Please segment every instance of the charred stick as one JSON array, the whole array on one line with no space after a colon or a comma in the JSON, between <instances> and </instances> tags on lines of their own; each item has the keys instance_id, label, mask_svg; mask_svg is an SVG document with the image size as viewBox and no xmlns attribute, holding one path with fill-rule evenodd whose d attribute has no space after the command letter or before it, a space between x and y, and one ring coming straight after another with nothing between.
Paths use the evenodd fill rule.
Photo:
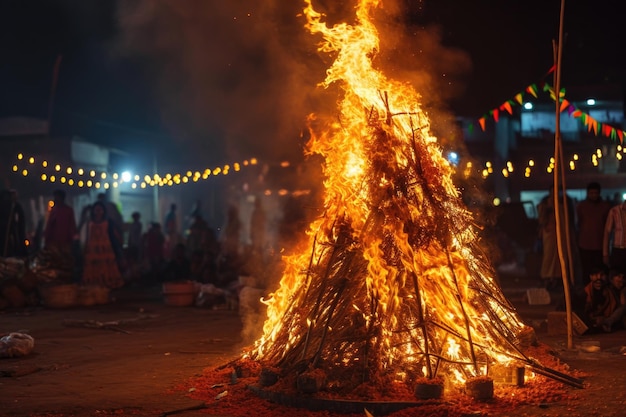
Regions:
<instances>
[{"instance_id":1,"label":"charred stick","mask_svg":"<svg viewBox=\"0 0 626 417\"><path fill-rule=\"evenodd\" d=\"M455 271L453 262L450 255L450 251L449 247L446 247L446 253L448 261L448 266L452 274L457 291L457 298L459 302L462 313L464 317L467 335L467 340L469 345L471 357L475 367L475 371L478 375L478 366L475 353L472 337L469 318L460 295L460 289L457 276Z\"/></svg>"},{"instance_id":2,"label":"charred stick","mask_svg":"<svg viewBox=\"0 0 626 417\"><path fill-rule=\"evenodd\" d=\"M553 373L554 371L547 368L543 369L541 368L537 368L531 365L532 371L547 377L548 377L560 382L567 384L576 388L584 388L582 380L578 380L563 374L558 373Z\"/></svg>"},{"instance_id":3,"label":"charred stick","mask_svg":"<svg viewBox=\"0 0 626 417\"><path fill-rule=\"evenodd\" d=\"M318 365L321 355L327 334L330 320L333 314L335 308L346 286L348 279L344 277L342 281L332 302L330 310L328 313L327 321L324 327L321 339L319 344L318 349L314 356L313 361L313 366L314 368Z\"/></svg>"},{"instance_id":4,"label":"charred stick","mask_svg":"<svg viewBox=\"0 0 626 417\"><path fill-rule=\"evenodd\" d=\"M301 359L304 359L309 344L309 340L312 329L314 322L315 321L311 320L308 327L306 335L304 341L304 346L302 350ZM311 255L309 263L309 267L307 273L307 280L310 276L310 272L313 261L317 239L317 233L313 242L313 247L311 251ZM317 314L318 305L320 298L318 297L317 303L314 309L313 315ZM308 294L309 286L305 294L305 300L306 298L306 294ZM333 249L334 250L337 248Z\"/></svg>"},{"instance_id":5,"label":"charred stick","mask_svg":"<svg viewBox=\"0 0 626 417\"><path fill-rule=\"evenodd\" d=\"M577 378L566 374L561 372L554 369L548 368L533 361L529 361L529 366L535 371L539 370L543 372L552 374L579 384L583 384L583 379Z\"/></svg>"},{"instance_id":6,"label":"charred stick","mask_svg":"<svg viewBox=\"0 0 626 417\"><path fill-rule=\"evenodd\" d=\"M424 352L427 358L427 369L428 377L431 378L434 376L432 366L429 359L429 338L425 321L423 308L421 300L419 284L416 272L411 272L413 284L415 291L416 301L418 309L418 315L419 325L421 328L424 340Z\"/></svg>"}]
</instances>

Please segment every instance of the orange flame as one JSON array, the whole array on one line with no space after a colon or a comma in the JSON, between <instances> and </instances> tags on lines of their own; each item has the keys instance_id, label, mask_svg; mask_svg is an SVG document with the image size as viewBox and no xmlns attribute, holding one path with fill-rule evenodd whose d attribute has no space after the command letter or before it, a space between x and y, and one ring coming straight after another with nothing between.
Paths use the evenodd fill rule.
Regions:
<instances>
[{"instance_id":1,"label":"orange flame","mask_svg":"<svg viewBox=\"0 0 626 417\"><path fill-rule=\"evenodd\" d=\"M487 362L517 359L522 356L512 343L525 328L493 279L493 271L476 244L477 237L471 215L462 204L452 178L453 171L430 131L430 121L420 106L421 96L408 84L389 79L372 64L379 47L379 35L370 15L381 2L377 0L361 0L356 8L356 25L342 23L329 27L309 0L305 0L306 27L312 33L324 36L318 49L335 57L321 86L339 85L343 94L338 105L339 118L310 115L312 135L307 151L325 156L325 178L324 215L310 224L303 252L285 258L285 268L279 287L266 301L268 313L262 336L255 344L251 357L274 363L306 359L315 366L355 366L366 360L371 370L405 375L407 369L429 377L441 372L457 380L484 373ZM357 340L329 340L338 337Z\"/></svg>"}]
</instances>

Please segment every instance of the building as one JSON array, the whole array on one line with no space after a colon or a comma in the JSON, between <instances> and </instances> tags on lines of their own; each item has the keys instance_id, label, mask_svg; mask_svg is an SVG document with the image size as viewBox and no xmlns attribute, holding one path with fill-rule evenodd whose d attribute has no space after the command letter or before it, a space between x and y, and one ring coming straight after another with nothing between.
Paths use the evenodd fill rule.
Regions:
<instances>
[{"instance_id":1,"label":"building","mask_svg":"<svg viewBox=\"0 0 626 417\"><path fill-rule=\"evenodd\" d=\"M556 103L550 96L549 87L536 87L534 91L538 97L528 93L530 85L520 101L509 100L498 109L496 115L492 112L478 122L465 118L460 120L470 159L460 162L460 168L465 169L468 175L475 175L483 179L485 187L497 201L531 201L535 206L553 184L554 151L556 124ZM600 85L566 89L560 120L560 126L565 172L565 185L571 198L584 199L586 186L590 181L597 181L602 185L604 199L622 198L626 190L626 167L622 162L626 149L622 144L624 132L624 92L622 86L610 85ZM529 208L528 215L533 216L532 209ZM484 130L479 127L480 122L484 124ZM469 161L472 169L466 169Z\"/></svg>"}]
</instances>

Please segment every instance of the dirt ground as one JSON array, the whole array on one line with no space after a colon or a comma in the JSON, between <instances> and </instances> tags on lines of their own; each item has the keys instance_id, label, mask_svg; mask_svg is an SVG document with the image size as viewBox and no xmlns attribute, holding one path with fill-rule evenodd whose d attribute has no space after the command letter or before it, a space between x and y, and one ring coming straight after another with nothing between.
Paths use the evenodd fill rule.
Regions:
<instances>
[{"instance_id":1,"label":"dirt ground","mask_svg":"<svg viewBox=\"0 0 626 417\"><path fill-rule=\"evenodd\" d=\"M152 289L116 294L117 300L107 305L66 309L32 308L0 312L0 333L21 332L30 334L35 340L35 350L26 357L0 359L0 416L50 417L127 415L134 416L154 416L173 415L186 417L211 415L208 409L180 411L201 406L201 402L187 398L184 392L173 389L180 383L209 368L227 363L242 351L241 320L236 311L189 307L170 307L163 304L158 289ZM626 330L574 338L574 349L567 349L566 336L550 336L546 333L545 316L554 306L528 306L520 291L511 291L510 297L524 319L536 327L539 340L550 345L571 368L583 371L586 376L584 389L569 388L576 398L564 402L523 405L502 415L513 416L624 416L626 407L626 357L619 352L626 343ZM585 340L600 341L601 351L588 354L577 348ZM87 323L101 327L86 327Z\"/></svg>"}]
</instances>

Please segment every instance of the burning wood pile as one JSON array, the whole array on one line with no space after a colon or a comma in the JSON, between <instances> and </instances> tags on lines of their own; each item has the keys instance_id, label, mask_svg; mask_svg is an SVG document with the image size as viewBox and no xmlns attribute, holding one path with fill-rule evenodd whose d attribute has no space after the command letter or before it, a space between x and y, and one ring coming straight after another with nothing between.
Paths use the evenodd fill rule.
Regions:
<instances>
[{"instance_id":1,"label":"burning wood pile","mask_svg":"<svg viewBox=\"0 0 626 417\"><path fill-rule=\"evenodd\" d=\"M289 257L278 289L267 299L268 315L262 336L245 358L261 365L260 385L272 390L297 388L300 393L328 393L330 397L372 399L372 392L401 386L411 393L420 382L444 379L448 384L457 385L481 377L490 377L494 364L510 364L515 367L530 365L542 369L522 352L530 334L494 280L494 272L485 253L481 251L472 215L464 206L452 179L453 170L430 132L429 120L419 104L421 98L409 85L388 79L371 63L379 46L377 30L370 18L379 1L361 0L356 9L356 25L341 23L329 28L308 0L305 14L310 32L324 36L320 49L336 56L323 86L338 85L342 91L338 114L326 118L312 115L309 151L325 157L325 214L310 225L305 250Z\"/></svg>"}]
</instances>

